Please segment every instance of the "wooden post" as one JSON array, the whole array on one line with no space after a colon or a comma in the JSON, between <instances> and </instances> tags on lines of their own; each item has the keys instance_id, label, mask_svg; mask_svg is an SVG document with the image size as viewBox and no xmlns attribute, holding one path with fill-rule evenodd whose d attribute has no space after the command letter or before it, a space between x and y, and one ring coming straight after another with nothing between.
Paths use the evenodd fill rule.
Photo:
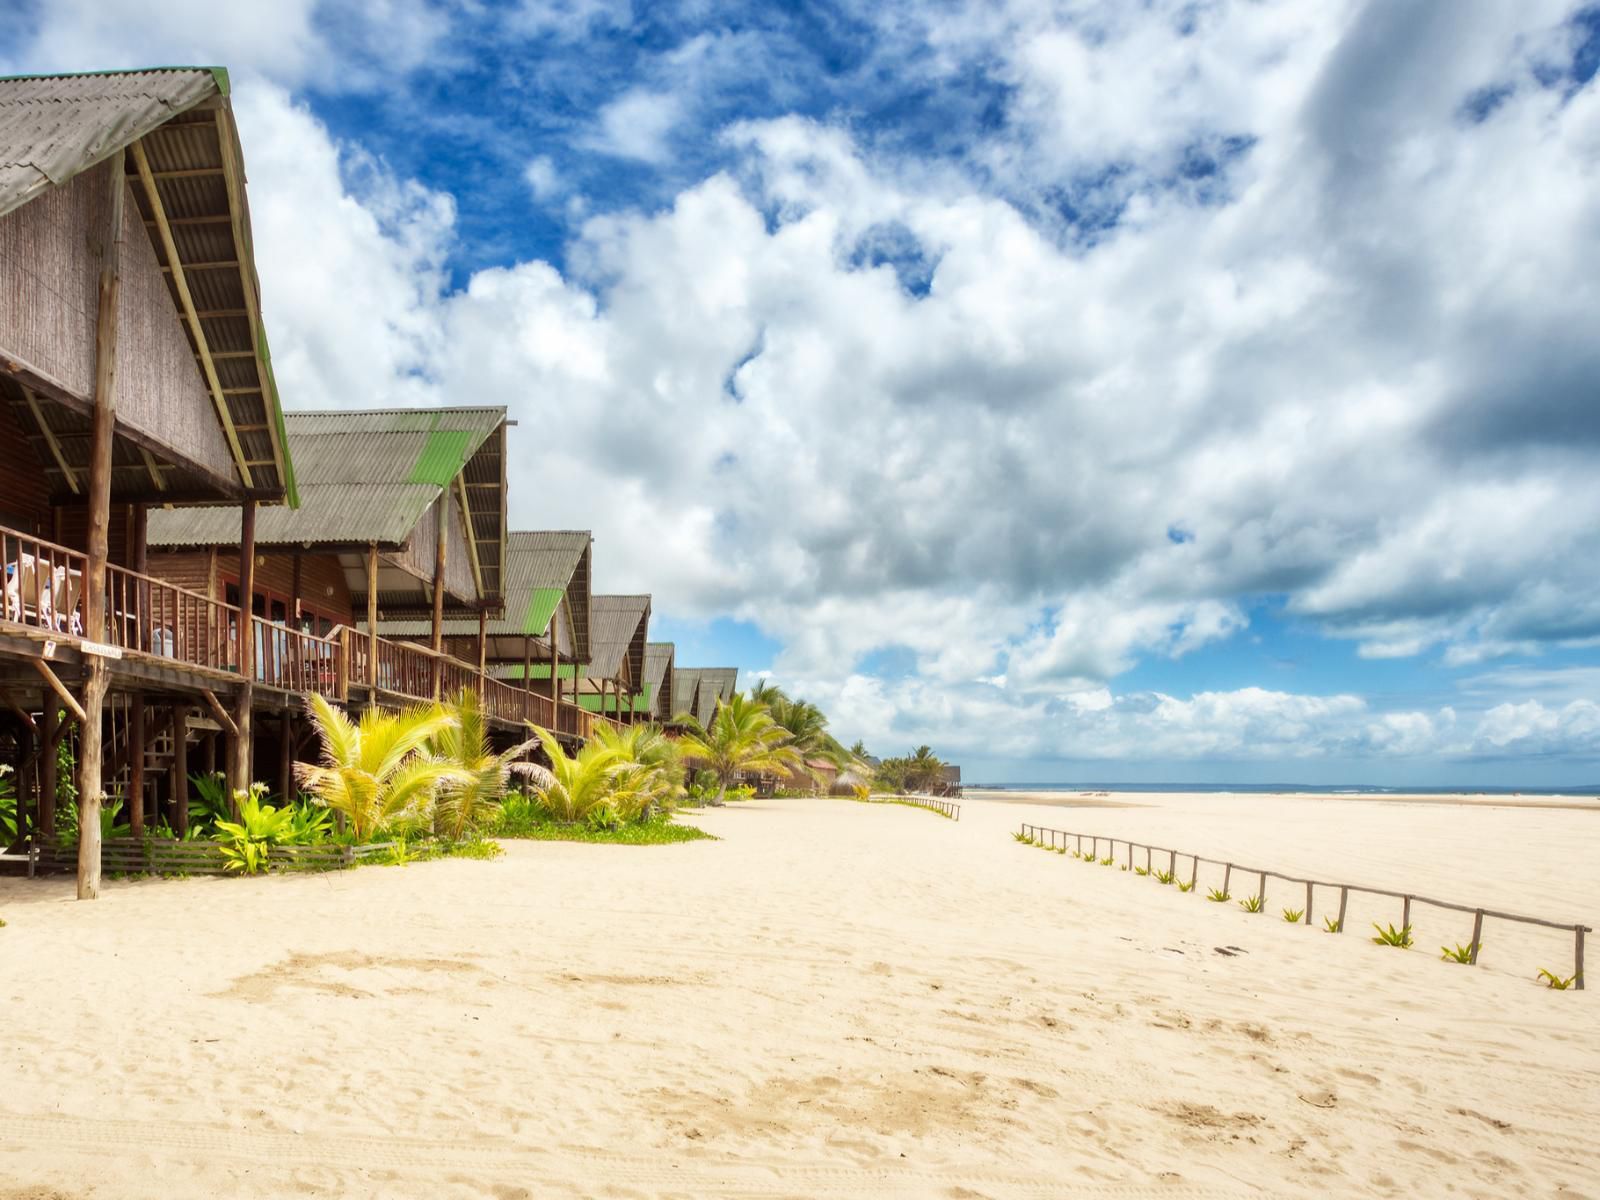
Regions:
<instances>
[{"instance_id":1,"label":"wooden post","mask_svg":"<svg viewBox=\"0 0 1600 1200\"><path fill-rule=\"evenodd\" d=\"M1345 922L1349 887L1341 886L1340 891L1340 897L1338 915L1336 919L1337 931L1341 933L1345 932Z\"/></svg>"},{"instance_id":2,"label":"wooden post","mask_svg":"<svg viewBox=\"0 0 1600 1200\"><path fill-rule=\"evenodd\" d=\"M94 403L88 501L88 543L83 585L84 637L102 643L106 637L106 568L109 549L109 512L114 434L118 319L126 183L124 153L113 153L105 167L109 189L107 223L101 233L101 268L99 273L95 343ZM85 715L79 749L79 841L77 895L79 900L98 897L101 870L102 742L102 713L110 679L107 661L98 654L85 655L87 674L82 705Z\"/></svg>"},{"instance_id":3,"label":"wooden post","mask_svg":"<svg viewBox=\"0 0 1600 1200\"><path fill-rule=\"evenodd\" d=\"M1403 899L1402 930L1409 927L1411 923L1410 913L1412 899L1410 895L1405 895Z\"/></svg>"},{"instance_id":4,"label":"wooden post","mask_svg":"<svg viewBox=\"0 0 1600 1200\"><path fill-rule=\"evenodd\" d=\"M60 716L60 706L52 691L46 687L43 691L39 777L40 782L36 828L42 838L53 839L55 834L55 810L58 787L58 751Z\"/></svg>"},{"instance_id":5,"label":"wooden post","mask_svg":"<svg viewBox=\"0 0 1600 1200\"><path fill-rule=\"evenodd\" d=\"M449 501L450 492L447 487L441 493L435 505L437 527L433 582L431 640L430 644L436 656L433 660L433 698L439 700L443 665L439 655L442 649L444 599L448 541ZM482 629L480 622L480 638Z\"/></svg>"},{"instance_id":6,"label":"wooden post","mask_svg":"<svg viewBox=\"0 0 1600 1200\"><path fill-rule=\"evenodd\" d=\"M173 716L173 812L172 827L181 839L188 831L188 763L187 759L188 709L185 704L175 704Z\"/></svg>"},{"instance_id":7,"label":"wooden post","mask_svg":"<svg viewBox=\"0 0 1600 1200\"><path fill-rule=\"evenodd\" d=\"M291 803L294 797L293 784L293 743L292 714L286 709L280 718L280 749L279 770L280 792L285 805Z\"/></svg>"},{"instance_id":8,"label":"wooden post","mask_svg":"<svg viewBox=\"0 0 1600 1200\"><path fill-rule=\"evenodd\" d=\"M559 710L561 701L560 664L559 648L556 621L556 616L552 615L549 627L549 633L551 649L551 666L550 695L553 705L553 719L559 729Z\"/></svg>"},{"instance_id":9,"label":"wooden post","mask_svg":"<svg viewBox=\"0 0 1600 1200\"><path fill-rule=\"evenodd\" d=\"M1196 887L1198 876L1198 866L1199 860L1198 856L1191 856L1192 864L1190 885L1192 890Z\"/></svg>"},{"instance_id":10,"label":"wooden post","mask_svg":"<svg viewBox=\"0 0 1600 1200\"><path fill-rule=\"evenodd\" d=\"M236 789L248 789L253 781L253 752L252 719L255 660L254 593L256 501L248 497L241 507L239 585L241 612L240 619L241 635L240 656L242 678L235 720L237 731L234 741L235 760L232 787Z\"/></svg>"},{"instance_id":11,"label":"wooden post","mask_svg":"<svg viewBox=\"0 0 1600 1200\"><path fill-rule=\"evenodd\" d=\"M1474 965L1476 964L1481 942L1481 936L1484 917L1483 909L1478 909L1475 913L1473 930L1469 953L1469 962Z\"/></svg>"},{"instance_id":12,"label":"wooden post","mask_svg":"<svg viewBox=\"0 0 1600 1200\"><path fill-rule=\"evenodd\" d=\"M1308 925L1312 924L1314 894L1313 893L1313 885L1310 881L1306 881L1306 893L1304 909L1304 922Z\"/></svg>"},{"instance_id":13,"label":"wooden post","mask_svg":"<svg viewBox=\"0 0 1600 1200\"><path fill-rule=\"evenodd\" d=\"M370 543L367 555L368 677L366 681L370 688L369 703L376 704L378 684L378 553L376 543Z\"/></svg>"},{"instance_id":14,"label":"wooden post","mask_svg":"<svg viewBox=\"0 0 1600 1200\"><path fill-rule=\"evenodd\" d=\"M145 824L145 756L146 710L142 691L132 696L129 718L129 779L130 831L135 840L143 837ZM132 570L142 577L147 571L147 510L143 503L129 505L129 529L130 561ZM150 617L146 586L142 578L135 581L134 644L144 650L152 647L149 625Z\"/></svg>"},{"instance_id":15,"label":"wooden post","mask_svg":"<svg viewBox=\"0 0 1600 1200\"><path fill-rule=\"evenodd\" d=\"M1225 865L1225 872L1222 891L1225 896L1230 894L1230 887L1232 864L1230 863Z\"/></svg>"},{"instance_id":16,"label":"wooden post","mask_svg":"<svg viewBox=\"0 0 1600 1200\"><path fill-rule=\"evenodd\" d=\"M135 839L142 839L145 831L145 707L142 694L134 694L131 703L128 726L128 745L129 785L128 808L131 836Z\"/></svg>"},{"instance_id":17,"label":"wooden post","mask_svg":"<svg viewBox=\"0 0 1600 1200\"><path fill-rule=\"evenodd\" d=\"M1575 940L1574 959L1575 990L1585 990L1584 966L1585 954L1585 935L1587 931L1587 927L1578 925L1574 927Z\"/></svg>"},{"instance_id":18,"label":"wooden post","mask_svg":"<svg viewBox=\"0 0 1600 1200\"><path fill-rule=\"evenodd\" d=\"M478 614L478 684L481 697L483 691L487 665L487 610L480 606Z\"/></svg>"},{"instance_id":19,"label":"wooden post","mask_svg":"<svg viewBox=\"0 0 1600 1200\"><path fill-rule=\"evenodd\" d=\"M1266 872L1260 872L1257 898L1260 911L1264 911L1264 906L1266 891Z\"/></svg>"}]
</instances>

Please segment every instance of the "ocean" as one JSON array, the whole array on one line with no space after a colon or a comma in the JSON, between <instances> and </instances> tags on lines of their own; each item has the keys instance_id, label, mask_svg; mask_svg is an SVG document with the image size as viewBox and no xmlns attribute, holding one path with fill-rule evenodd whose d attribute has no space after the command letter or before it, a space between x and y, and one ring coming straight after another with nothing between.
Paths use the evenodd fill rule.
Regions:
<instances>
[{"instance_id":1,"label":"ocean","mask_svg":"<svg viewBox=\"0 0 1600 1200\"><path fill-rule=\"evenodd\" d=\"M1386 786L1343 784L1263 783L1203 783L1181 782L1142 783L1112 782L1032 783L988 783L963 781L965 791L999 791L1053 793L1074 793L1096 791L1135 793L1181 793L1250 794L1295 793L1335 795L1451 795L1600 796L1600 784L1576 785L1561 787L1497 787L1478 784L1463 784L1452 786Z\"/></svg>"}]
</instances>

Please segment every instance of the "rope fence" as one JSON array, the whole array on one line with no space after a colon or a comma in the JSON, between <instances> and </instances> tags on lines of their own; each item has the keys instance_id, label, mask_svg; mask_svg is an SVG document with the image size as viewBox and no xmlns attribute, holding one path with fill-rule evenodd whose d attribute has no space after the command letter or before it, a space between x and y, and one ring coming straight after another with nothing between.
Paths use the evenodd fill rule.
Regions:
<instances>
[{"instance_id":1,"label":"rope fence","mask_svg":"<svg viewBox=\"0 0 1600 1200\"><path fill-rule=\"evenodd\" d=\"M1106 858L1118 859L1118 845L1125 847L1125 869L1135 869L1135 850L1142 852L1144 874L1157 878L1156 855L1166 856L1165 873L1176 879L1180 858L1189 862L1188 890L1195 890L1201 864L1206 863L1223 868L1222 893L1229 895L1233 874L1256 878L1256 912L1265 911L1266 885L1269 878L1304 886L1303 924L1312 924L1315 889L1338 890L1338 910L1330 932L1344 932L1349 898L1352 893L1399 899L1402 903L1401 929L1410 928L1413 904L1474 915L1468 962L1476 966L1486 918L1570 932L1573 937L1574 990L1584 990L1585 935L1593 929L1582 924L1558 922L1375 887L1314 879L1102 835L1062 830L1022 823L1021 836L1051 849L1072 847L1079 857L1101 858L1101 845L1106 845ZM1086 841L1090 847L1088 855L1083 854Z\"/></svg>"}]
</instances>

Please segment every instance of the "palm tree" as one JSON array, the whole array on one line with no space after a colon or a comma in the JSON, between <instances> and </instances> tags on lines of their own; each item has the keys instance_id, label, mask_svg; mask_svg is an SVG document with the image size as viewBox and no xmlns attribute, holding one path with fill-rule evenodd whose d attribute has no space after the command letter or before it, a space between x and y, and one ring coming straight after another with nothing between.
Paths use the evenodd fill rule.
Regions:
<instances>
[{"instance_id":1,"label":"palm tree","mask_svg":"<svg viewBox=\"0 0 1600 1200\"><path fill-rule=\"evenodd\" d=\"M647 804L667 809L683 795L684 773L678 743L665 735L660 726L653 724L630 726L596 726L594 741L617 752L619 761L630 765L628 769L635 777L629 781L628 791L637 796L641 810Z\"/></svg>"},{"instance_id":2,"label":"palm tree","mask_svg":"<svg viewBox=\"0 0 1600 1200\"><path fill-rule=\"evenodd\" d=\"M561 821L572 822L587 818L592 811L605 804L620 812L635 801L638 780L630 772L637 766L622 755L616 746L605 744L597 738L588 742L576 756L569 756L553 733L537 725L534 730L550 761L550 779L536 786L551 816Z\"/></svg>"},{"instance_id":3,"label":"palm tree","mask_svg":"<svg viewBox=\"0 0 1600 1200\"><path fill-rule=\"evenodd\" d=\"M765 704L770 708L781 702L786 702L788 698L787 694L779 687L767 679L762 679L752 686L749 692L749 697L753 702Z\"/></svg>"},{"instance_id":4,"label":"palm tree","mask_svg":"<svg viewBox=\"0 0 1600 1200\"><path fill-rule=\"evenodd\" d=\"M913 791L929 788L941 781L945 764L934 754L929 746L923 745L916 748L907 764L907 784Z\"/></svg>"},{"instance_id":5,"label":"palm tree","mask_svg":"<svg viewBox=\"0 0 1600 1200\"><path fill-rule=\"evenodd\" d=\"M452 841L460 840L470 828L481 828L495 812L507 789L511 763L539 742L533 737L497 755L490 746L489 729L475 692L464 689L454 705L445 709L453 719L428 741L427 748L432 757L462 769L463 779L444 782L434 799L434 832Z\"/></svg>"},{"instance_id":6,"label":"palm tree","mask_svg":"<svg viewBox=\"0 0 1600 1200\"><path fill-rule=\"evenodd\" d=\"M803 760L793 746L791 734L775 721L767 707L740 694L736 694L719 706L709 727L704 727L686 713L678 718L688 731L679 739L679 751L685 758L700 760L718 777L719 789L715 803L722 803L730 784L740 773L803 769Z\"/></svg>"},{"instance_id":7,"label":"palm tree","mask_svg":"<svg viewBox=\"0 0 1600 1200\"><path fill-rule=\"evenodd\" d=\"M453 719L448 711L435 707L416 708L396 713L370 707L356 723L315 693L308 699L308 711L322 742L322 763L295 763L296 781L321 805L343 816L355 841L366 842L376 834L414 826L426 822L436 792L442 785L466 783L467 773L459 767L433 758L425 750Z\"/></svg>"}]
</instances>

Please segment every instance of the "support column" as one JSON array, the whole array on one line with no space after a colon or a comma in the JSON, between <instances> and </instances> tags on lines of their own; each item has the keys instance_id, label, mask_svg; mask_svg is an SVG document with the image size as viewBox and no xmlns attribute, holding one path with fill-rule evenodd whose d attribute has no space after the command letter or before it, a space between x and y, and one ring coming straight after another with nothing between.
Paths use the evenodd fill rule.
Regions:
<instances>
[{"instance_id":1,"label":"support column","mask_svg":"<svg viewBox=\"0 0 1600 1200\"><path fill-rule=\"evenodd\" d=\"M88 505L88 539L83 598L85 640L103 642L106 635L106 574L112 458L115 424L115 394L120 276L126 185L124 154L118 151L105 164L108 192L107 224L101 231L101 266L98 285L95 344L96 356ZM107 660L96 653L85 655L87 675L82 705L85 716L79 750L79 842L77 896L80 900L98 897L101 873L102 741L102 714L110 680Z\"/></svg>"},{"instance_id":2,"label":"support column","mask_svg":"<svg viewBox=\"0 0 1600 1200\"><path fill-rule=\"evenodd\" d=\"M487 611L481 606L478 611L478 669L480 696L485 689L483 681L486 674L487 658Z\"/></svg>"},{"instance_id":3,"label":"support column","mask_svg":"<svg viewBox=\"0 0 1600 1200\"><path fill-rule=\"evenodd\" d=\"M438 701L441 692L442 660L438 656L442 650L443 617L448 540L449 506L450 489L446 488L435 503L437 525L434 567L431 624L431 646L436 656L433 660L433 698Z\"/></svg>"},{"instance_id":4,"label":"support column","mask_svg":"<svg viewBox=\"0 0 1600 1200\"><path fill-rule=\"evenodd\" d=\"M377 704L378 672L378 552L376 543L370 543L366 556L367 576L368 671L369 705Z\"/></svg>"},{"instance_id":5,"label":"support column","mask_svg":"<svg viewBox=\"0 0 1600 1200\"><path fill-rule=\"evenodd\" d=\"M60 701L49 688L44 688L43 693L39 771L40 784L36 828L42 838L53 840L55 833L55 810L58 785L58 760L57 755L60 732Z\"/></svg>"},{"instance_id":6,"label":"support column","mask_svg":"<svg viewBox=\"0 0 1600 1200\"><path fill-rule=\"evenodd\" d=\"M131 835L136 839L144 837L146 812L145 805L145 755L146 711L142 691L132 696L129 715L129 814ZM147 510L143 503L129 505L129 559L132 570L142 577L147 571ZM139 648L150 648L150 609L147 586L141 578L134 581L134 623Z\"/></svg>"},{"instance_id":7,"label":"support column","mask_svg":"<svg viewBox=\"0 0 1600 1200\"><path fill-rule=\"evenodd\" d=\"M173 776L172 799L173 811L170 823L180 838L186 834L188 827L188 762L187 758L188 712L187 704L176 704L173 713Z\"/></svg>"},{"instance_id":8,"label":"support column","mask_svg":"<svg viewBox=\"0 0 1600 1200\"><path fill-rule=\"evenodd\" d=\"M293 784L293 737L292 714L286 709L281 717L280 728L279 790L285 804L291 803L294 797Z\"/></svg>"},{"instance_id":9,"label":"support column","mask_svg":"<svg viewBox=\"0 0 1600 1200\"><path fill-rule=\"evenodd\" d=\"M235 719L238 730L234 743L233 789L248 789L253 781L253 747L252 724L253 690L255 671L255 629L253 616L255 555L256 501L247 497L241 508L239 584L241 611L240 671L242 679Z\"/></svg>"}]
</instances>

